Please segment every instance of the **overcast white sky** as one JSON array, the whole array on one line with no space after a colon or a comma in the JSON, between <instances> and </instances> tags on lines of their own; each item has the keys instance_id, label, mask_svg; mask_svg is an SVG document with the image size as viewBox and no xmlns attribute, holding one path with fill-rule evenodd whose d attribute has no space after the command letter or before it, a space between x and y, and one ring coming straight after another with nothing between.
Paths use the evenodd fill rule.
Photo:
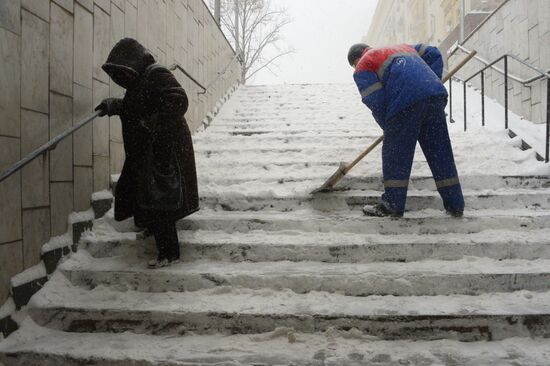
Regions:
<instances>
[{"instance_id":1,"label":"overcast white sky","mask_svg":"<svg viewBox=\"0 0 550 366\"><path fill-rule=\"evenodd\" d=\"M352 70L347 63L346 58L349 46L360 41L367 33L378 0L272 0L274 6L285 6L293 19L293 23L287 26L283 33L286 40L295 50L294 54L286 56L278 62L277 76L264 69L257 74L248 84L312 83L333 83L352 82Z\"/></svg>"}]
</instances>

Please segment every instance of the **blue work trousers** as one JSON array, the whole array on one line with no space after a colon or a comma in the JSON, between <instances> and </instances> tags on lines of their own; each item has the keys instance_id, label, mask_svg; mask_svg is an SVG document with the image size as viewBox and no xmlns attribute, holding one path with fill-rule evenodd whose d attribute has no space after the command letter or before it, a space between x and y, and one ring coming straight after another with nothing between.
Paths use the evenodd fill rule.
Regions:
<instances>
[{"instance_id":1,"label":"blue work trousers","mask_svg":"<svg viewBox=\"0 0 550 366\"><path fill-rule=\"evenodd\" d=\"M445 209L452 212L464 210L464 200L458 176L446 122L445 108L447 101L446 96L437 96L425 99L405 109L384 123L382 127L384 131L384 139L382 151L384 186L385 191L382 197L382 203L394 212L402 214L405 208L408 185L417 141L419 142L430 168L439 193L442 198Z\"/></svg>"}]
</instances>

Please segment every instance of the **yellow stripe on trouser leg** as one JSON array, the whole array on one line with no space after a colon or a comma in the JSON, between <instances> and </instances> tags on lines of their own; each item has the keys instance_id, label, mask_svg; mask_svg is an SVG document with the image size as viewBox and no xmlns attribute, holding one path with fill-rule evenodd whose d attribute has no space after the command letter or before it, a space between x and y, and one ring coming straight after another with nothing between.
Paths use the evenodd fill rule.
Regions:
<instances>
[{"instance_id":1,"label":"yellow stripe on trouser leg","mask_svg":"<svg viewBox=\"0 0 550 366\"><path fill-rule=\"evenodd\" d=\"M459 179L457 176L451 178L438 181L436 181L436 185L437 189L439 189L451 186L460 184Z\"/></svg>"},{"instance_id":2,"label":"yellow stripe on trouser leg","mask_svg":"<svg viewBox=\"0 0 550 366\"><path fill-rule=\"evenodd\" d=\"M384 187L387 188L408 188L409 181L408 179L406 180L388 180L384 181Z\"/></svg>"}]
</instances>

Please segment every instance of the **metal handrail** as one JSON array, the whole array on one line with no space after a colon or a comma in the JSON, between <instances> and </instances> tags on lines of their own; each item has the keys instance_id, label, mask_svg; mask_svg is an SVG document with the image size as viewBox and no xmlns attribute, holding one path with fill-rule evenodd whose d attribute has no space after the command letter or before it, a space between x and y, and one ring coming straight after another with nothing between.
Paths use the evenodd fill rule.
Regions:
<instances>
[{"instance_id":1,"label":"metal handrail","mask_svg":"<svg viewBox=\"0 0 550 366\"><path fill-rule=\"evenodd\" d=\"M54 150L60 141L72 134L90 122L94 119L99 116L100 111L96 111L82 120L76 125L66 130L35 150L30 153L24 158L14 164L6 170L0 173L0 182L4 181L4 180L27 165L39 156L40 156L51 150Z\"/></svg>"},{"instance_id":2,"label":"metal handrail","mask_svg":"<svg viewBox=\"0 0 550 366\"><path fill-rule=\"evenodd\" d=\"M236 53L230 61L221 72L218 72L218 74L216 78L211 82L210 82L204 90L203 92L198 92L198 94L206 94L206 91L219 80L221 76L225 74L229 68L233 63L235 60L239 60L240 62L239 54Z\"/></svg>"},{"instance_id":3,"label":"metal handrail","mask_svg":"<svg viewBox=\"0 0 550 366\"><path fill-rule=\"evenodd\" d=\"M203 91L202 95L204 92L205 94L207 89L185 70L180 64L176 63L174 63L168 67L169 70L173 70L172 71L177 69L183 73L198 86L203 89ZM198 94L201 94L199 91Z\"/></svg>"},{"instance_id":4,"label":"metal handrail","mask_svg":"<svg viewBox=\"0 0 550 366\"><path fill-rule=\"evenodd\" d=\"M80 121L72 127L66 130L32 152L8 168L0 173L0 183L27 165L35 159L51 150L55 149L58 143L98 117L100 112L96 111ZM204 91L197 94L206 94L207 89L187 72L181 65L176 63L168 67L170 71L177 69L181 71L197 85ZM218 77L208 85L208 88L224 74L226 73L230 65L238 58L238 54L235 54L229 64L224 68L222 72L218 73Z\"/></svg>"},{"instance_id":5,"label":"metal handrail","mask_svg":"<svg viewBox=\"0 0 550 366\"><path fill-rule=\"evenodd\" d=\"M547 164L550 160L550 73L544 71L522 60L515 55L505 54L493 61L489 62L474 56L477 59L484 63L485 67L477 71L469 77L463 80L464 105L464 131L467 131L467 83L477 76L481 75L482 126L485 126L485 71L490 68L496 70L504 75L504 91L505 129L509 130L509 112L508 79L512 79L518 81L524 85L543 79L547 79L547 109L545 155L544 159ZM509 74L508 69L508 61L510 58L540 74L533 78L525 80L520 79ZM504 71L494 67L494 65L504 60ZM469 54L473 52L466 49L459 45L457 48ZM452 82L450 79L449 84L451 104L452 102ZM452 103L451 105L450 116L451 122L455 122L452 119Z\"/></svg>"},{"instance_id":6,"label":"metal handrail","mask_svg":"<svg viewBox=\"0 0 550 366\"><path fill-rule=\"evenodd\" d=\"M522 60L516 56L510 54L506 54L507 56L512 58L527 67L542 75L539 75L529 79L523 79L519 77L509 73L508 76L509 78L522 84L526 85L538 80L545 78L550 78L550 70L545 71L534 66ZM496 71L503 75L505 71L493 65L499 61L499 59L492 62L488 61L478 55L475 55L474 58ZM459 50L470 55L473 51L469 50L462 45L458 44L452 52L451 50L451 56L458 50ZM503 55L501 58L505 56Z\"/></svg>"}]
</instances>

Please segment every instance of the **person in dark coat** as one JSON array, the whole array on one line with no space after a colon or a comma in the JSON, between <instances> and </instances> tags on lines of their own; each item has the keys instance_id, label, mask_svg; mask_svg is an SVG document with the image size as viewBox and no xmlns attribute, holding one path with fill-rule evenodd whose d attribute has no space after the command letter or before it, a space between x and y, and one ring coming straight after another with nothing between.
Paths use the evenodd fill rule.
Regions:
<instances>
[{"instance_id":1,"label":"person in dark coat","mask_svg":"<svg viewBox=\"0 0 550 366\"><path fill-rule=\"evenodd\" d=\"M126 158L115 192L115 220L120 221L133 216L136 226L147 228L154 236L158 251L157 259L150 262L150 267L161 267L180 260L180 252L175 222L199 210L199 201L195 162L191 134L184 115L188 107L188 99L184 90L168 69L156 63L154 57L136 39L124 38L113 47L106 62L102 67L112 80L127 91L123 98L106 98L96 108L102 115L119 115L121 119L124 145Z\"/></svg>"},{"instance_id":2,"label":"person in dark coat","mask_svg":"<svg viewBox=\"0 0 550 366\"><path fill-rule=\"evenodd\" d=\"M384 141L382 151L384 186L384 193L379 204L375 206L366 205L362 211L369 216L382 216L402 217L404 212L408 186L417 140L423 151L431 170L439 193L442 198L446 212L455 217L462 217L464 208L464 201L446 122L445 109L447 102L447 92L441 81L443 69L443 61L439 50L435 47L423 44L411 45L404 44L386 47L372 48L365 44L356 44L351 47L348 53L348 62L356 70L353 75L363 102L370 108L375 119L384 132Z\"/></svg>"}]
</instances>

